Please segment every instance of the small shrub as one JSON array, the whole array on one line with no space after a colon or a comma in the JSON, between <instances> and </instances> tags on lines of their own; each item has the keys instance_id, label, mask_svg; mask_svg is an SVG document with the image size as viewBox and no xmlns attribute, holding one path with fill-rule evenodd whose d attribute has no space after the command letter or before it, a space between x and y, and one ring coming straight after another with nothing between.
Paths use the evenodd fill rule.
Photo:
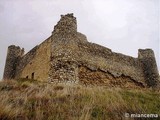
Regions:
<instances>
[{"instance_id":1,"label":"small shrub","mask_svg":"<svg viewBox=\"0 0 160 120\"><path fill-rule=\"evenodd\" d=\"M65 88L62 86L58 86L58 85L54 87L54 90L63 90Z\"/></svg>"}]
</instances>

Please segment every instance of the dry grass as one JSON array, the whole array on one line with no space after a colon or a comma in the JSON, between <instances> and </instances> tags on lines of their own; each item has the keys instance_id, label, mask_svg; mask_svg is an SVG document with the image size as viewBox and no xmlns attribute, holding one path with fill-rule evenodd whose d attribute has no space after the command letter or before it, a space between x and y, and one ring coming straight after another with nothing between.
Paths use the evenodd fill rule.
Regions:
<instances>
[{"instance_id":1,"label":"dry grass","mask_svg":"<svg viewBox=\"0 0 160 120\"><path fill-rule=\"evenodd\" d=\"M138 90L130 89L130 90L118 88L93 87L85 87L77 85L65 85L61 84L57 85L39 82L31 80L29 81L24 79L16 81L14 80L0 82L0 119L3 120L63 120L121 120L125 119L124 117L124 113L153 113L160 114L160 92L156 91L148 90L142 89L144 90Z\"/></svg>"}]
</instances>

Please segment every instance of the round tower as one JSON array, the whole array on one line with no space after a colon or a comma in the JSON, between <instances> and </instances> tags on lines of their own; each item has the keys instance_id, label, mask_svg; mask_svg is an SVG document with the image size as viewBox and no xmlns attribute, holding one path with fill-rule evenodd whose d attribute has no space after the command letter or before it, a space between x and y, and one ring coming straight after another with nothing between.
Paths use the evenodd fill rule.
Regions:
<instances>
[{"instance_id":1,"label":"round tower","mask_svg":"<svg viewBox=\"0 0 160 120\"><path fill-rule=\"evenodd\" d=\"M138 54L138 58L142 64L142 68L144 73L144 75L146 82L149 87L159 87L159 82L160 84L159 77L158 68L157 66L155 57L154 52L152 49L139 49Z\"/></svg>"},{"instance_id":2,"label":"round tower","mask_svg":"<svg viewBox=\"0 0 160 120\"><path fill-rule=\"evenodd\" d=\"M18 46L12 45L8 47L7 55L6 60L5 66L4 70L3 79L9 79L7 80L12 79L16 78L15 77L16 70L16 66L18 61L18 58L22 56L24 53L24 49L22 49Z\"/></svg>"}]
</instances>

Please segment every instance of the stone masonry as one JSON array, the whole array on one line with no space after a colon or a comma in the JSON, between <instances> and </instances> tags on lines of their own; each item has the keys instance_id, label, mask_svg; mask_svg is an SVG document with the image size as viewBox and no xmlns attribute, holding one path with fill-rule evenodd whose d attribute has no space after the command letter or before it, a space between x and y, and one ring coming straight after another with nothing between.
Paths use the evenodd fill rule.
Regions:
<instances>
[{"instance_id":1,"label":"stone masonry","mask_svg":"<svg viewBox=\"0 0 160 120\"><path fill-rule=\"evenodd\" d=\"M61 19L55 26L51 36L42 43L34 48L30 51L24 55L24 50L17 46L12 45L8 47L8 51L4 73L3 79L9 79L22 78L35 79L41 81L53 82L58 83L58 82L69 83L73 83L87 85L100 85L113 87L114 86L125 87L129 88L134 87L134 88L145 87L149 87L160 88L160 83L158 71L156 62L153 50L149 49L139 49L138 54L138 58L135 58L118 53L113 52L112 50L94 43L87 42L87 37L81 33L77 32L77 22L75 17L71 13L66 15L61 15Z\"/></svg>"}]
</instances>

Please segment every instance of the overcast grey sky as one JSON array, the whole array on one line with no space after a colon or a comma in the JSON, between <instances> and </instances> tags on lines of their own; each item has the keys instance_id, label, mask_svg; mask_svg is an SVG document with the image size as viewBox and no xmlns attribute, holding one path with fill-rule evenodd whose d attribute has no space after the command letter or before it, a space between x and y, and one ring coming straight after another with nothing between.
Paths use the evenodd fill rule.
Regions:
<instances>
[{"instance_id":1,"label":"overcast grey sky","mask_svg":"<svg viewBox=\"0 0 160 120\"><path fill-rule=\"evenodd\" d=\"M157 62L159 65L160 59L159 53L160 49L159 12L159 0L0 0L0 69L0 78L2 78L6 56L7 48L9 45L14 44L19 46L24 47L26 52L28 51L36 45L40 43L50 36L54 26L60 18L60 14L73 13L77 17L78 25L78 31L86 35L89 41L108 47L114 51L135 57L137 57L138 49L151 48L154 50L156 57Z\"/></svg>"}]
</instances>

